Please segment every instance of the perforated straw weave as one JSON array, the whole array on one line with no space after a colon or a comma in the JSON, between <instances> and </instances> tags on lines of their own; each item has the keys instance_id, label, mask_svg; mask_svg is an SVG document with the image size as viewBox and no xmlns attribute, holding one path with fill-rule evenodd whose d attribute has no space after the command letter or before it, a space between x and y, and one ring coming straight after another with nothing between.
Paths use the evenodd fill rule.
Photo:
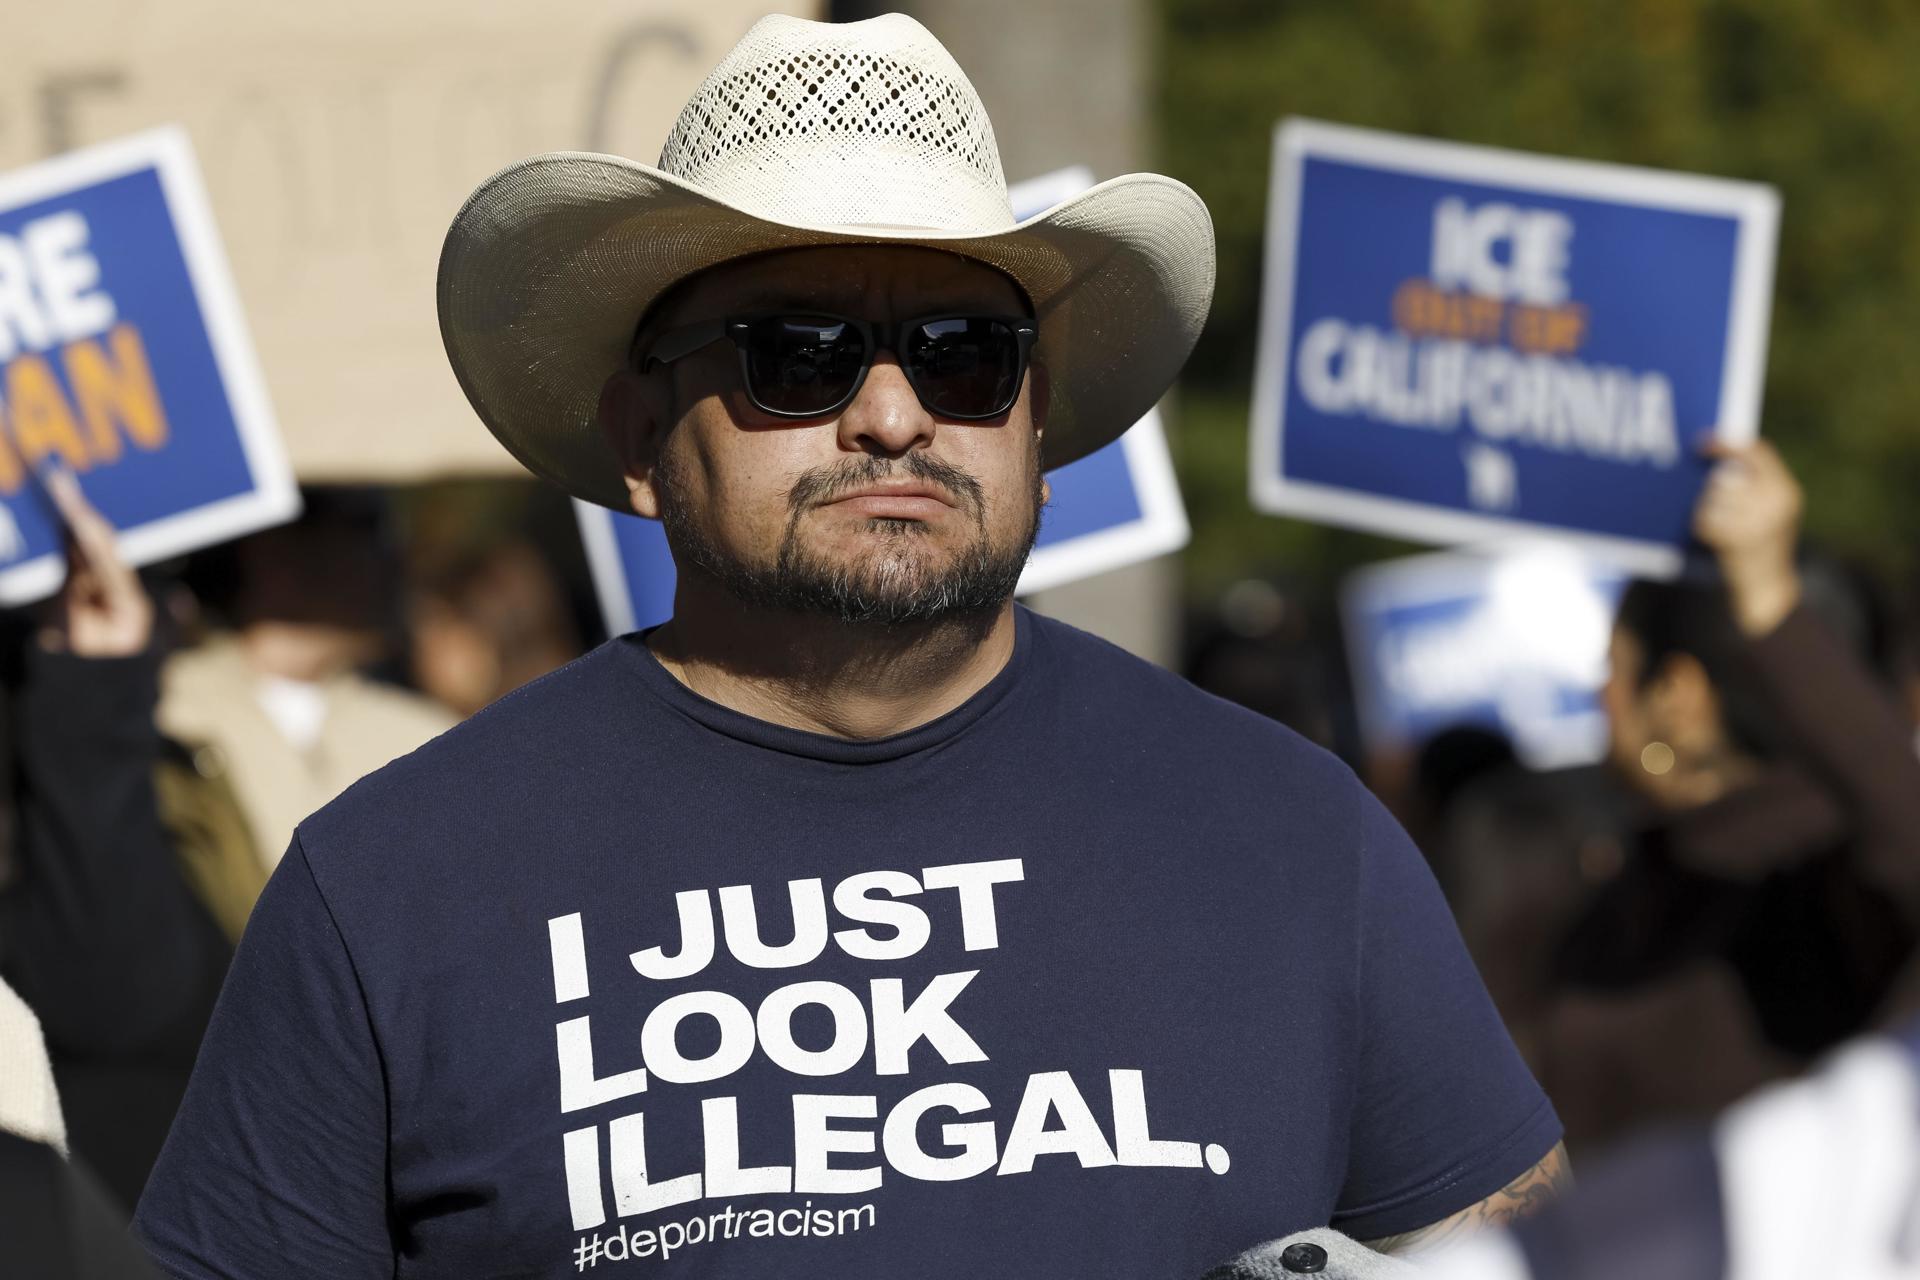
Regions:
<instances>
[{"instance_id":1,"label":"perforated straw weave","mask_svg":"<svg viewBox=\"0 0 1920 1280\"><path fill-rule=\"evenodd\" d=\"M827 24L774 15L755 24L684 106L655 167L616 156L555 152L521 161L482 183L455 218L443 251L437 288L442 334L456 375L480 417L522 463L577 496L622 510L628 501L617 461L593 419L601 386L623 364L636 323L655 299L686 277L731 259L782 248L864 243L919 244L978 259L1012 276L1034 303L1040 326L1035 355L1050 374L1051 408L1045 438L1045 465L1060 466L1113 440L1157 401L1184 363L1205 319L1214 281L1213 230L1202 201L1178 181L1145 173L1116 178L1016 226L992 129L975 90L943 46L910 17L888 15L859 23Z\"/></svg>"},{"instance_id":2,"label":"perforated straw weave","mask_svg":"<svg viewBox=\"0 0 1920 1280\"><path fill-rule=\"evenodd\" d=\"M1012 226L1013 220L992 126L973 87L942 45L913 21L861 23L840 27L810 23L811 47L795 51L790 40L793 20L759 23L693 94L665 143L658 166L730 203L780 221L809 225L888 226L963 231Z\"/></svg>"}]
</instances>

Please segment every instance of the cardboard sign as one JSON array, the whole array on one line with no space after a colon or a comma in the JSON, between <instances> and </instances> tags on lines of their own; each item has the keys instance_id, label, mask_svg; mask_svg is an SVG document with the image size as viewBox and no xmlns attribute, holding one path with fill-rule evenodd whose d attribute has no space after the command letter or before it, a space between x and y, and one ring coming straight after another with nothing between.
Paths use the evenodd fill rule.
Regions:
<instances>
[{"instance_id":1,"label":"cardboard sign","mask_svg":"<svg viewBox=\"0 0 1920 1280\"><path fill-rule=\"evenodd\" d=\"M121 552L136 566L291 519L299 501L185 133L161 129L0 176L0 603L16 605L51 593L65 577L60 524L36 479L48 466L71 469L89 498L121 533Z\"/></svg>"},{"instance_id":2,"label":"cardboard sign","mask_svg":"<svg viewBox=\"0 0 1920 1280\"><path fill-rule=\"evenodd\" d=\"M1641 573L1668 575L1678 568L1695 498L1706 471L1697 443L1708 432L1743 443L1757 434L1778 211L1777 193L1765 186L1421 140L1292 119L1276 131L1252 445L1252 496L1259 509L1436 542L1471 542L1523 532L1560 535Z\"/></svg>"},{"instance_id":3,"label":"cardboard sign","mask_svg":"<svg viewBox=\"0 0 1920 1280\"><path fill-rule=\"evenodd\" d=\"M1363 735L1371 749L1414 747L1448 727L1477 726L1505 733L1522 761L1538 769L1593 763L1604 755L1608 729L1597 698L1605 677L1613 615L1627 576L1622 572L1557 546L1538 545L1497 555L1442 553L1383 562L1351 574L1342 587L1342 610L1351 670Z\"/></svg>"},{"instance_id":4,"label":"cardboard sign","mask_svg":"<svg viewBox=\"0 0 1920 1280\"><path fill-rule=\"evenodd\" d=\"M1158 411L1151 411L1117 440L1092 454L1049 473L1052 496L1044 514L1036 546L1021 577L1017 592L1029 594L1179 549L1188 541L1190 530ZM659 524L576 501L575 508L602 610L610 635L654 625L671 616L674 570ZM1009 193L1016 219L1031 217L1093 185L1091 172L1078 166L1013 186Z\"/></svg>"}]
</instances>

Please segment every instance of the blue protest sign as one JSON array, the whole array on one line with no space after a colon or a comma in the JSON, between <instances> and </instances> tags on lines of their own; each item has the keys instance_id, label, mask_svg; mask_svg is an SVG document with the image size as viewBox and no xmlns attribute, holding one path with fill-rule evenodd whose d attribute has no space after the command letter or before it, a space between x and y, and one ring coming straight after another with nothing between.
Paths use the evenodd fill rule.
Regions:
<instances>
[{"instance_id":1,"label":"blue protest sign","mask_svg":"<svg viewBox=\"0 0 1920 1280\"><path fill-rule=\"evenodd\" d=\"M1190 530L1158 411L1151 411L1117 440L1092 454L1048 473L1051 494L1035 547L1019 582L1019 593L1029 594L1176 550L1188 541ZM610 635L656 624L671 615L674 567L658 524L577 501L574 506ZM1016 220L1032 216L1093 186L1091 171L1077 166L1012 186L1009 194Z\"/></svg>"},{"instance_id":2,"label":"blue protest sign","mask_svg":"<svg viewBox=\"0 0 1920 1280\"><path fill-rule=\"evenodd\" d=\"M574 499L574 508L601 612L609 635L617 635L665 622L672 614L676 574L661 523Z\"/></svg>"},{"instance_id":3,"label":"blue protest sign","mask_svg":"<svg viewBox=\"0 0 1920 1280\"><path fill-rule=\"evenodd\" d=\"M1252 445L1252 496L1260 509L1437 542L1468 542L1528 531L1565 537L1642 573L1676 571L1705 465L1695 445L1709 429L1736 443L1757 433L1779 199L1765 186L1421 140L1292 119L1276 131Z\"/></svg>"},{"instance_id":4,"label":"blue protest sign","mask_svg":"<svg viewBox=\"0 0 1920 1280\"><path fill-rule=\"evenodd\" d=\"M50 466L72 469L88 497L120 531L122 553L134 564L147 563L292 518L299 502L188 140L181 130L164 129L66 155L0 177L0 604L19 604L55 590L63 577L60 528L35 477Z\"/></svg>"},{"instance_id":5,"label":"blue protest sign","mask_svg":"<svg viewBox=\"0 0 1920 1280\"><path fill-rule=\"evenodd\" d=\"M1471 724L1505 733L1524 762L1539 769L1597 762L1605 750L1607 727L1597 697L1605 676L1613 613L1627 577L1624 572L1557 546L1540 544L1495 555L1440 553L1386 561L1350 574L1342 588L1342 615L1362 731L1369 748L1413 747L1444 729Z\"/></svg>"}]
</instances>

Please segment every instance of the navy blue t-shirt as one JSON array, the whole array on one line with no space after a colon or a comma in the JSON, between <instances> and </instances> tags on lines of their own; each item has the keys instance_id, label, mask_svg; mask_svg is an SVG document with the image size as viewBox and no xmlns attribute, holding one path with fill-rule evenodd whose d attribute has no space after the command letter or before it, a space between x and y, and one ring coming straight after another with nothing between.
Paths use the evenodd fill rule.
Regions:
<instances>
[{"instance_id":1,"label":"navy blue t-shirt","mask_svg":"<svg viewBox=\"0 0 1920 1280\"><path fill-rule=\"evenodd\" d=\"M885 740L846 741L756 721L692 694L629 635L523 690L364 781L302 825L252 917L173 1132L139 1207L136 1227L164 1266L187 1277L564 1276L1185 1277L1260 1241L1328 1222L1363 1239L1419 1228L1485 1198L1549 1152L1560 1126L1500 1024L1418 852L1347 768L1295 735L1084 634L1021 610L1009 665L961 708Z\"/></svg>"}]
</instances>

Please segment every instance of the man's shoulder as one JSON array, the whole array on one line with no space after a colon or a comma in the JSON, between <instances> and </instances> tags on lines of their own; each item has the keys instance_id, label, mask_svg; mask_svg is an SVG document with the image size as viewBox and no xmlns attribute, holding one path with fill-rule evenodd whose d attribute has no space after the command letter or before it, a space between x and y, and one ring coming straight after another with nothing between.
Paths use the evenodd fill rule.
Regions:
<instances>
[{"instance_id":1,"label":"man's shoulder","mask_svg":"<svg viewBox=\"0 0 1920 1280\"><path fill-rule=\"evenodd\" d=\"M1109 728L1165 750L1199 758L1226 757L1264 767L1284 767L1290 776L1307 775L1319 783L1362 785L1340 758L1287 725L1201 689L1181 675L1134 655L1116 644L1058 620L1034 614L1035 643L1045 645L1074 712L1111 723Z\"/></svg>"},{"instance_id":2,"label":"man's shoulder","mask_svg":"<svg viewBox=\"0 0 1920 1280\"><path fill-rule=\"evenodd\" d=\"M1036 642L1045 645L1063 684L1089 707L1138 722L1148 715L1163 717L1152 722L1156 736L1182 735L1219 736L1266 749L1332 756L1287 725L1203 690L1179 674L1140 657L1110 641L1056 619L1033 615Z\"/></svg>"},{"instance_id":3,"label":"man's shoulder","mask_svg":"<svg viewBox=\"0 0 1920 1280\"><path fill-rule=\"evenodd\" d=\"M568 770L602 738L613 739L651 708L652 701L621 690L624 639L614 639L574 661L527 684L352 784L302 823L297 834L306 846L358 843L370 830L391 830L395 823L451 822L461 815L483 815L489 808L539 793L544 783Z\"/></svg>"}]
</instances>

